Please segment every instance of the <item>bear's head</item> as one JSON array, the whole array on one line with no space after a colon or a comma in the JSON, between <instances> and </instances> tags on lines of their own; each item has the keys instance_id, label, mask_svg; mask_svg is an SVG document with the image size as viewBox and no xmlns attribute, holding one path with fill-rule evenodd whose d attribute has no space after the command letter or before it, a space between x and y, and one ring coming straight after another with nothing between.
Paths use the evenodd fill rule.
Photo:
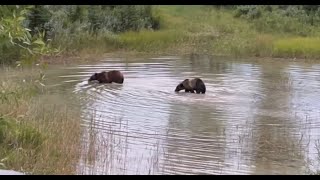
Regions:
<instances>
[{"instance_id":1,"label":"bear's head","mask_svg":"<svg viewBox=\"0 0 320 180\"><path fill-rule=\"evenodd\" d=\"M175 92L178 92L182 90L186 89L185 86L185 84L189 82L189 79L185 79L184 81L177 85L176 90L175 88Z\"/></svg>"},{"instance_id":2,"label":"bear's head","mask_svg":"<svg viewBox=\"0 0 320 180\"><path fill-rule=\"evenodd\" d=\"M89 79L88 81L91 81L98 80L98 73L94 73Z\"/></svg>"}]
</instances>

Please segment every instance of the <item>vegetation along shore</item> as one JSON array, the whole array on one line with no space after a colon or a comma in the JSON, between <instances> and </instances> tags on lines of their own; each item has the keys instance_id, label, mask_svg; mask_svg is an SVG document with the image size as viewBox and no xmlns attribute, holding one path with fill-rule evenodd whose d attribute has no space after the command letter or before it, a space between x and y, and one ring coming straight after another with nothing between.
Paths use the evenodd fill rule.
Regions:
<instances>
[{"instance_id":1,"label":"vegetation along shore","mask_svg":"<svg viewBox=\"0 0 320 180\"><path fill-rule=\"evenodd\" d=\"M0 168L17 170L35 174L76 174L76 166L79 156L81 130L79 109L75 107L69 107L66 101L73 96L67 94L68 98L54 95L46 85L44 70L46 63L64 63L69 60L73 62L89 61L102 57L105 53L126 54L166 54L181 55L195 53L236 57L246 57L314 59L320 59L320 6L303 5L295 6L284 5L238 6L229 5L213 6L147 6L83 5L62 6L54 5L39 5L29 6L1 5L0 10L0 61L2 65L0 81Z\"/></svg>"}]
</instances>

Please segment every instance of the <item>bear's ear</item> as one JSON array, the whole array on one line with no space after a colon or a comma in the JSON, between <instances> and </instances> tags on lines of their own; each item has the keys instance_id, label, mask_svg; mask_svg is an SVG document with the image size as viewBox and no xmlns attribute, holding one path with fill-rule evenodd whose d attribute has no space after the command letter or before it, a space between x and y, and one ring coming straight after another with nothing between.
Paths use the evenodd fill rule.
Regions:
<instances>
[{"instance_id":1,"label":"bear's ear","mask_svg":"<svg viewBox=\"0 0 320 180\"><path fill-rule=\"evenodd\" d=\"M185 79L182 83L189 81L189 79Z\"/></svg>"}]
</instances>

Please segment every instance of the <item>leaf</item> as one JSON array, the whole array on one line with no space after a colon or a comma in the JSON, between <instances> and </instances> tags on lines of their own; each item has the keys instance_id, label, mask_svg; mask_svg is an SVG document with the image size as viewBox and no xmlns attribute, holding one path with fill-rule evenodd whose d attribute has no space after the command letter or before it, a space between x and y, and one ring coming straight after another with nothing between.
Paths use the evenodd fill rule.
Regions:
<instances>
[{"instance_id":1,"label":"leaf","mask_svg":"<svg viewBox=\"0 0 320 180\"><path fill-rule=\"evenodd\" d=\"M42 40L38 39L32 43L35 43L33 44L45 45L45 44Z\"/></svg>"},{"instance_id":2,"label":"leaf","mask_svg":"<svg viewBox=\"0 0 320 180\"><path fill-rule=\"evenodd\" d=\"M31 35L27 30L26 34L29 41L30 41L31 38L32 40L32 36Z\"/></svg>"},{"instance_id":3,"label":"leaf","mask_svg":"<svg viewBox=\"0 0 320 180\"><path fill-rule=\"evenodd\" d=\"M4 163L0 163L0 166L4 168L6 168L5 164Z\"/></svg>"},{"instance_id":4,"label":"leaf","mask_svg":"<svg viewBox=\"0 0 320 180\"><path fill-rule=\"evenodd\" d=\"M44 87L46 86L43 84L44 83L39 82L39 84Z\"/></svg>"},{"instance_id":5,"label":"leaf","mask_svg":"<svg viewBox=\"0 0 320 180\"><path fill-rule=\"evenodd\" d=\"M33 53L28 47L27 49L30 54L34 54Z\"/></svg>"},{"instance_id":6,"label":"leaf","mask_svg":"<svg viewBox=\"0 0 320 180\"><path fill-rule=\"evenodd\" d=\"M18 19L18 21L22 21L25 20L25 17L20 16Z\"/></svg>"},{"instance_id":7,"label":"leaf","mask_svg":"<svg viewBox=\"0 0 320 180\"><path fill-rule=\"evenodd\" d=\"M9 158L6 157L2 159L1 158L0 162L3 162L7 160Z\"/></svg>"},{"instance_id":8,"label":"leaf","mask_svg":"<svg viewBox=\"0 0 320 180\"><path fill-rule=\"evenodd\" d=\"M29 42L25 41L22 43L29 45L31 45Z\"/></svg>"}]
</instances>

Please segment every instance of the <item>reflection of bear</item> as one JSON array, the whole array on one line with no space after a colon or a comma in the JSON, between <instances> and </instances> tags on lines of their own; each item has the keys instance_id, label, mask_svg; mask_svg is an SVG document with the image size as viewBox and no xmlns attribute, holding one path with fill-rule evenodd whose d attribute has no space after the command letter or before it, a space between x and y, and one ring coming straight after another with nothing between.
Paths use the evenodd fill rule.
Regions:
<instances>
[{"instance_id":1,"label":"reflection of bear","mask_svg":"<svg viewBox=\"0 0 320 180\"><path fill-rule=\"evenodd\" d=\"M199 93L205 94L206 90L206 87L203 81L199 78L195 78L191 80L187 79L186 79L178 85L177 86L175 90L175 92L179 92L181 90L185 89L185 92L189 92L194 93L195 90L197 94L201 94Z\"/></svg>"},{"instance_id":2,"label":"reflection of bear","mask_svg":"<svg viewBox=\"0 0 320 180\"><path fill-rule=\"evenodd\" d=\"M103 72L93 74L89 79L89 81L91 81L96 80L100 82L98 83L110 83L114 82L115 83L122 84L124 80L124 78L123 74L119 71L115 70L113 70L108 72L102 71Z\"/></svg>"}]
</instances>

